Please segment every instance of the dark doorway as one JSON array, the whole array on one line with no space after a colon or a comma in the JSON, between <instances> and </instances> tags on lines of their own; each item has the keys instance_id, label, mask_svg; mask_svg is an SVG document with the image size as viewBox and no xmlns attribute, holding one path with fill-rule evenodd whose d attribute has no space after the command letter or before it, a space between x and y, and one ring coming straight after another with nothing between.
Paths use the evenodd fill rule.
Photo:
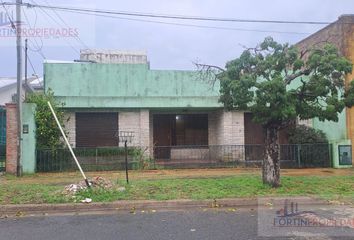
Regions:
<instances>
[{"instance_id":1,"label":"dark doorway","mask_svg":"<svg viewBox=\"0 0 354 240\"><path fill-rule=\"evenodd\" d=\"M265 133L263 128L262 125L253 121L253 114L251 113L244 113L244 124L245 146L245 154L246 160L261 160L263 159L264 149L263 151L263 146L265 142ZM288 133L287 128L280 130L278 136L279 140L279 144L288 144Z\"/></svg>"},{"instance_id":2,"label":"dark doorway","mask_svg":"<svg viewBox=\"0 0 354 240\"><path fill-rule=\"evenodd\" d=\"M253 119L253 114L251 113L244 113L245 143L245 145L256 144L264 145L265 141L265 133L263 127L259 123L255 123L252 119ZM279 135L278 136L279 140L279 144L288 144L288 128L284 128L279 131Z\"/></svg>"},{"instance_id":3,"label":"dark doorway","mask_svg":"<svg viewBox=\"0 0 354 240\"><path fill-rule=\"evenodd\" d=\"M171 146L208 146L208 114L157 114L153 116L153 141L156 147L155 150L155 157L159 159L169 159L171 152Z\"/></svg>"}]
</instances>

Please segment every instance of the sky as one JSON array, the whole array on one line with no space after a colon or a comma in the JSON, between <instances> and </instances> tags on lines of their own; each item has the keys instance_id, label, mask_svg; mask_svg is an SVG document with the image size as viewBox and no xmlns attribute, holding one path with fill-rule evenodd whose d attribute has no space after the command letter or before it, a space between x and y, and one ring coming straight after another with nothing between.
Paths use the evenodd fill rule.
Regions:
<instances>
[{"instance_id":1,"label":"sky","mask_svg":"<svg viewBox=\"0 0 354 240\"><path fill-rule=\"evenodd\" d=\"M79 59L79 51L84 48L97 49L138 50L146 50L151 69L163 69L192 70L196 68L193 62L199 62L224 67L226 62L239 57L245 47L254 47L266 37L271 36L279 42L294 44L327 25L283 24L207 22L200 21L140 18L136 22L137 17L117 16L121 18L111 18L35 8L29 8L23 7L22 17L24 29L35 29L42 32L46 29L54 29L56 34L41 35L34 37L28 37L29 45L28 55L33 67L29 64L28 73L43 76L43 59L54 60L70 60ZM267 20L306 21L333 22L342 14L353 14L354 8L354 0L252 0L160 0L131 0L127 1L117 0L22 0L28 2L46 5L55 5L134 12L228 18ZM16 51L15 38L0 31L0 77L9 77L16 76ZM214 27L233 28L233 30L191 27L148 22L153 21ZM4 8L0 6L0 14L14 17L14 7ZM67 31L74 31L78 37L66 36ZM11 28L5 25L1 28ZM0 0L4 2L14 0Z\"/></svg>"}]
</instances>

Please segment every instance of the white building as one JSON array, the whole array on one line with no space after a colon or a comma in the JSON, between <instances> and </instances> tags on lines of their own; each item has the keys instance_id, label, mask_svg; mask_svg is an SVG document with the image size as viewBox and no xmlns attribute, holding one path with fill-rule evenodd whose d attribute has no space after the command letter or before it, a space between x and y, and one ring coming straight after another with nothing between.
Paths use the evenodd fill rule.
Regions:
<instances>
[{"instance_id":1,"label":"white building","mask_svg":"<svg viewBox=\"0 0 354 240\"><path fill-rule=\"evenodd\" d=\"M0 106L4 106L7 103L15 102L16 100L17 86L17 81L16 77L0 77ZM22 97L24 100L25 94L25 92L43 91L43 78L34 77L30 77L27 81L28 83L27 85L23 79L22 90L23 95Z\"/></svg>"}]
</instances>

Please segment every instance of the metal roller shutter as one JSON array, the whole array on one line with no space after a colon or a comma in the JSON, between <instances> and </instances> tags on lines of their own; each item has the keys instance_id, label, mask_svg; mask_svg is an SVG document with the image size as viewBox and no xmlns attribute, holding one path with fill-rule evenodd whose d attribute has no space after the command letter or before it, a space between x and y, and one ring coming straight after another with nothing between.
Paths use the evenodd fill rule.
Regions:
<instances>
[{"instance_id":1,"label":"metal roller shutter","mask_svg":"<svg viewBox=\"0 0 354 240\"><path fill-rule=\"evenodd\" d=\"M76 147L99 147L114 146L118 146L118 140L115 135L118 130L118 113L94 113L76 113Z\"/></svg>"}]
</instances>

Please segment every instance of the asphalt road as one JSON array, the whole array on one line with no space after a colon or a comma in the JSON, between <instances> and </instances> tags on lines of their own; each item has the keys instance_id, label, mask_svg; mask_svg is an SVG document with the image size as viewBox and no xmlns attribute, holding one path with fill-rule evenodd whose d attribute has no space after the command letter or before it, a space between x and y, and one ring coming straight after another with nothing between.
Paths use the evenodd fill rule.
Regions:
<instances>
[{"instance_id":1,"label":"asphalt road","mask_svg":"<svg viewBox=\"0 0 354 240\"><path fill-rule=\"evenodd\" d=\"M0 220L0 240L20 240L25 239L42 240L100 239L98 240L113 239L126 239L137 240L142 239L146 240L150 239L155 240L184 239L216 240L239 239L276 239L274 238L262 238L257 236L257 216L256 212L249 209L238 210L228 209L198 209L200 210L178 211L137 211L133 213L123 212L117 212L103 213L91 215L86 214L57 216L37 216L33 217L29 216L17 218L8 218ZM332 238L321 235L302 237L297 236L286 238L276 238L279 239L354 239L354 237L340 238Z\"/></svg>"}]
</instances>

